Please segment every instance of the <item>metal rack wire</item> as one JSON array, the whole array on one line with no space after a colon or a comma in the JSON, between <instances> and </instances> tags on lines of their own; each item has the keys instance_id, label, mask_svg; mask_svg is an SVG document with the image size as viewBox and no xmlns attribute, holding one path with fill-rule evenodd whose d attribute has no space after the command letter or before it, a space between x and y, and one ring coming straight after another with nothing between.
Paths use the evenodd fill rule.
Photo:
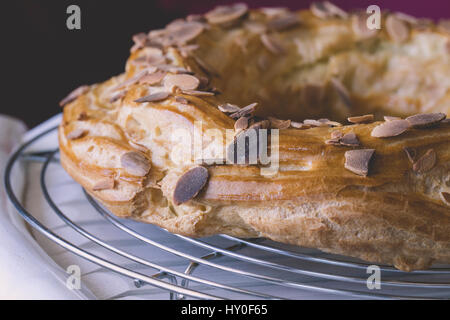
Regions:
<instances>
[{"instance_id":1,"label":"metal rack wire","mask_svg":"<svg viewBox=\"0 0 450 320\"><path fill-rule=\"evenodd\" d=\"M378 266L381 273L381 290L372 290L368 288L367 283L369 264L361 261L324 253L317 250L295 247L277 243L264 239L241 239L226 235L197 239L172 234L153 226L151 230L143 228L141 224L115 217L85 192L86 201L90 204L93 212L123 237L140 245L143 251L150 247L178 258L180 268L171 266L133 252L102 238L102 234L88 229L64 211L50 192L47 179L47 173L60 165L57 157L58 149L35 152L27 152L30 146L47 135L53 133L56 128L51 128L19 147L7 164L5 174L5 189L12 203L25 220L35 229L49 239L71 252L93 263L131 279L137 289L149 285L168 291L170 299L185 299L189 298L202 299L273 299L296 298L296 291L309 292L336 298L375 298L379 299L404 298L450 298L450 266L438 266L428 270L406 273L388 266ZM42 195L52 210L48 215L57 215L72 231L106 252L101 255L76 245L35 218L34 214L18 199L11 182L11 175L14 167L23 160L42 163L39 176ZM167 240L162 241L156 235L163 233ZM117 263L117 257L123 259ZM220 281L216 279L228 279Z\"/></svg>"}]
</instances>

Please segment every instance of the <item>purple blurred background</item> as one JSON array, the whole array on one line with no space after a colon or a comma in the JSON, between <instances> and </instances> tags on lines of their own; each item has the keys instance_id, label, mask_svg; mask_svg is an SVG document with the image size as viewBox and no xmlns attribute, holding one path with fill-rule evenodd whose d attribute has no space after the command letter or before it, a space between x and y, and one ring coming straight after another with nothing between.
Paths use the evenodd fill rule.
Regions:
<instances>
[{"instance_id":1,"label":"purple blurred background","mask_svg":"<svg viewBox=\"0 0 450 320\"><path fill-rule=\"evenodd\" d=\"M293 9L307 8L312 1L308 0L252 0L248 1L176 0L121 0L117 1L81 0L60 0L56 1L44 0L18 0L1 3L4 16L0 21L3 42L2 55L4 63L3 78L9 82L8 87L1 92L5 100L0 112L12 115L24 120L31 128L59 111L58 101L74 88L82 84L88 84L102 81L113 75L121 73L131 45L131 36L136 33L162 27L174 19L186 16L191 13L203 13L220 4L247 2L252 9L264 6L281 6ZM423 1L401 0L394 1L336 0L334 3L345 9L364 8L376 3L383 10L400 11L420 17L427 17L435 19L450 18L450 0L431 0ZM82 15L81 18L82 30L72 31L66 29L66 8L72 4L80 5Z\"/></svg>"}]
</instances>

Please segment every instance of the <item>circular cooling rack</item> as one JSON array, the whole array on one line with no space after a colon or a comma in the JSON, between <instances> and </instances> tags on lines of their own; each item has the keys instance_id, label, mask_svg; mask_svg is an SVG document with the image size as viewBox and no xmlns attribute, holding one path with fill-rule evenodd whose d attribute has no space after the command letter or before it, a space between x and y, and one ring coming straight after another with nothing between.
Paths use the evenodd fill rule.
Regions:
<instances>
[{"instance_id":1,"label":"circular cooling rack","mask_svg":"<svg viewBox=\"0 0 450 320\"><path fill-rule=\"evenodd\" d=\"M77 203L83 203L83 210L72 208L70 203L56 197L49 173L62 177L77 191L81 188L67 175L60 165L56 145L53 150L35 151L33 145L55 133L56 128L51 128L19 147L7 163L5 174L5 187L10 200L23 218L37 231L66 250L108 271L116 273L133 284L134 289L110 298L138 297L140 290L153 286L167 292L170 299L286 299L310 298L343 299L351 298L376 299L408 298L450 299L450 266L436 266L428 270L407 273L385 265L376 266L380 272L380 288L368 285L368 279L374 272L369 263L336 255L327 254L317 250L281 244L265 239L242 239L226 235L195 239L170 233L158 227L116 217L84 191L77 193ZM15 167L39 162L39 175L30 179L40 180L41 194L49 208L44 215L57 215L65 229L46 226L44 218L37 219L35 210L28 208L15 189L11 176ZM72 242L73 237L81 238L83 245Z\"/></svg>"}]
</instances>

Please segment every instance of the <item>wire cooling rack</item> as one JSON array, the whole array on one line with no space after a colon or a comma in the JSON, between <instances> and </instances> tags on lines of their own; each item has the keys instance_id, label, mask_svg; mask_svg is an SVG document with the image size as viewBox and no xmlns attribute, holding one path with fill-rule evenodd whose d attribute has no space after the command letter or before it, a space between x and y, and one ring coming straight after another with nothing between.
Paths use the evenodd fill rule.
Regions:
<instances>
[{"instance_id":1,"label":"wire cooling rack","mask_svg":"<svg viewBox=\"0 0 450 320\"><path fill-rule=\"evenodd\" d=\"M44 236L70 252L105 269L118 274L134 284L135 291L131 295L137 295L140 289L151 286L164 290L170 299L269 299L326 298L412 299L417 298L450 299L450 266L436 266L428 270L407 273L385 265L379 265L381 288L368 289L367 281L372 272L368 270L369 264L362 261L324 253L316 250L281 244L265 239L241 239L226 235L195 239L170 233L157 227L115 217L85 192L79 192L79 200L89 205L83 214L88 217L95 217L104 229L94 229L80 217L79 213L73 214L66 203L63 207L52 193L48 178L49 172L61 171L60 175L66 175L59 163L57 149L42 151L29 151L33 144L55 133L56 128L51 128L24 144L11 156L5 170L5 187L10 200L21 215L32 227ZM40 162L39 178L42 195L50 209L45 215L55 215L62 220L65 227L86 241L83 246L71 242L66 232L60 233L58 228L52 228L36 218L36 214L20 200L12 184L11 175L14 167L31 162ZM106 230L114 232L114 238L104 239ZM131 243L136 250L130 248L123 243ZM170 256L170 260L155 257ZM114 297L119 298L127 295L123 293ZM69 183L76 184L68 176Z\"/></svg>"}]
</instances>

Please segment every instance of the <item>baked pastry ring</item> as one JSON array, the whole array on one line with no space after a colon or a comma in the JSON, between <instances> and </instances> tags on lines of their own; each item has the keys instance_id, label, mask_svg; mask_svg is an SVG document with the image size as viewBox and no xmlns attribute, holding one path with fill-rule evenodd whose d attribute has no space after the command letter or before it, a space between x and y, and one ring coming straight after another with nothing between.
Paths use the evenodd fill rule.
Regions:
<instances>
[{"instance_id":1,"label":"baked pastry ring","mask_svg":"<svg viewBox=\"0 0 450 320\"><path fill-rule=\"evenodd\" d=\"M244 4L218 8L202 16L192 16L172 22L164 29L134 36L135 43L124 73L100 84L80 87L63 100L64 114L59 134L62 165L72 177L116 215L158 225L172 232L198 237L222 233L240 237L265 237L278 241L360 258L371 262L391 264L402 270L424 269L436 262L450 264L450 124L445 118L450 113L450 42L449 23L443 20L439 25L399 13L383 14L381 30L367 30L364 13L347 13L326 2L300 12L271 8L250 11ZM263 132L265 128L271 129L269 147L270 155L278 155L276 171L264 172L268 165L239 163L212 164L205 159L223 159L224 146L234 146L244 132ZM193 150L200 150L202 163L192 156ZM200 147L190 139L200 132ZM228 134L236 129L236 138Z\"/></svg>"}]
</instances>

